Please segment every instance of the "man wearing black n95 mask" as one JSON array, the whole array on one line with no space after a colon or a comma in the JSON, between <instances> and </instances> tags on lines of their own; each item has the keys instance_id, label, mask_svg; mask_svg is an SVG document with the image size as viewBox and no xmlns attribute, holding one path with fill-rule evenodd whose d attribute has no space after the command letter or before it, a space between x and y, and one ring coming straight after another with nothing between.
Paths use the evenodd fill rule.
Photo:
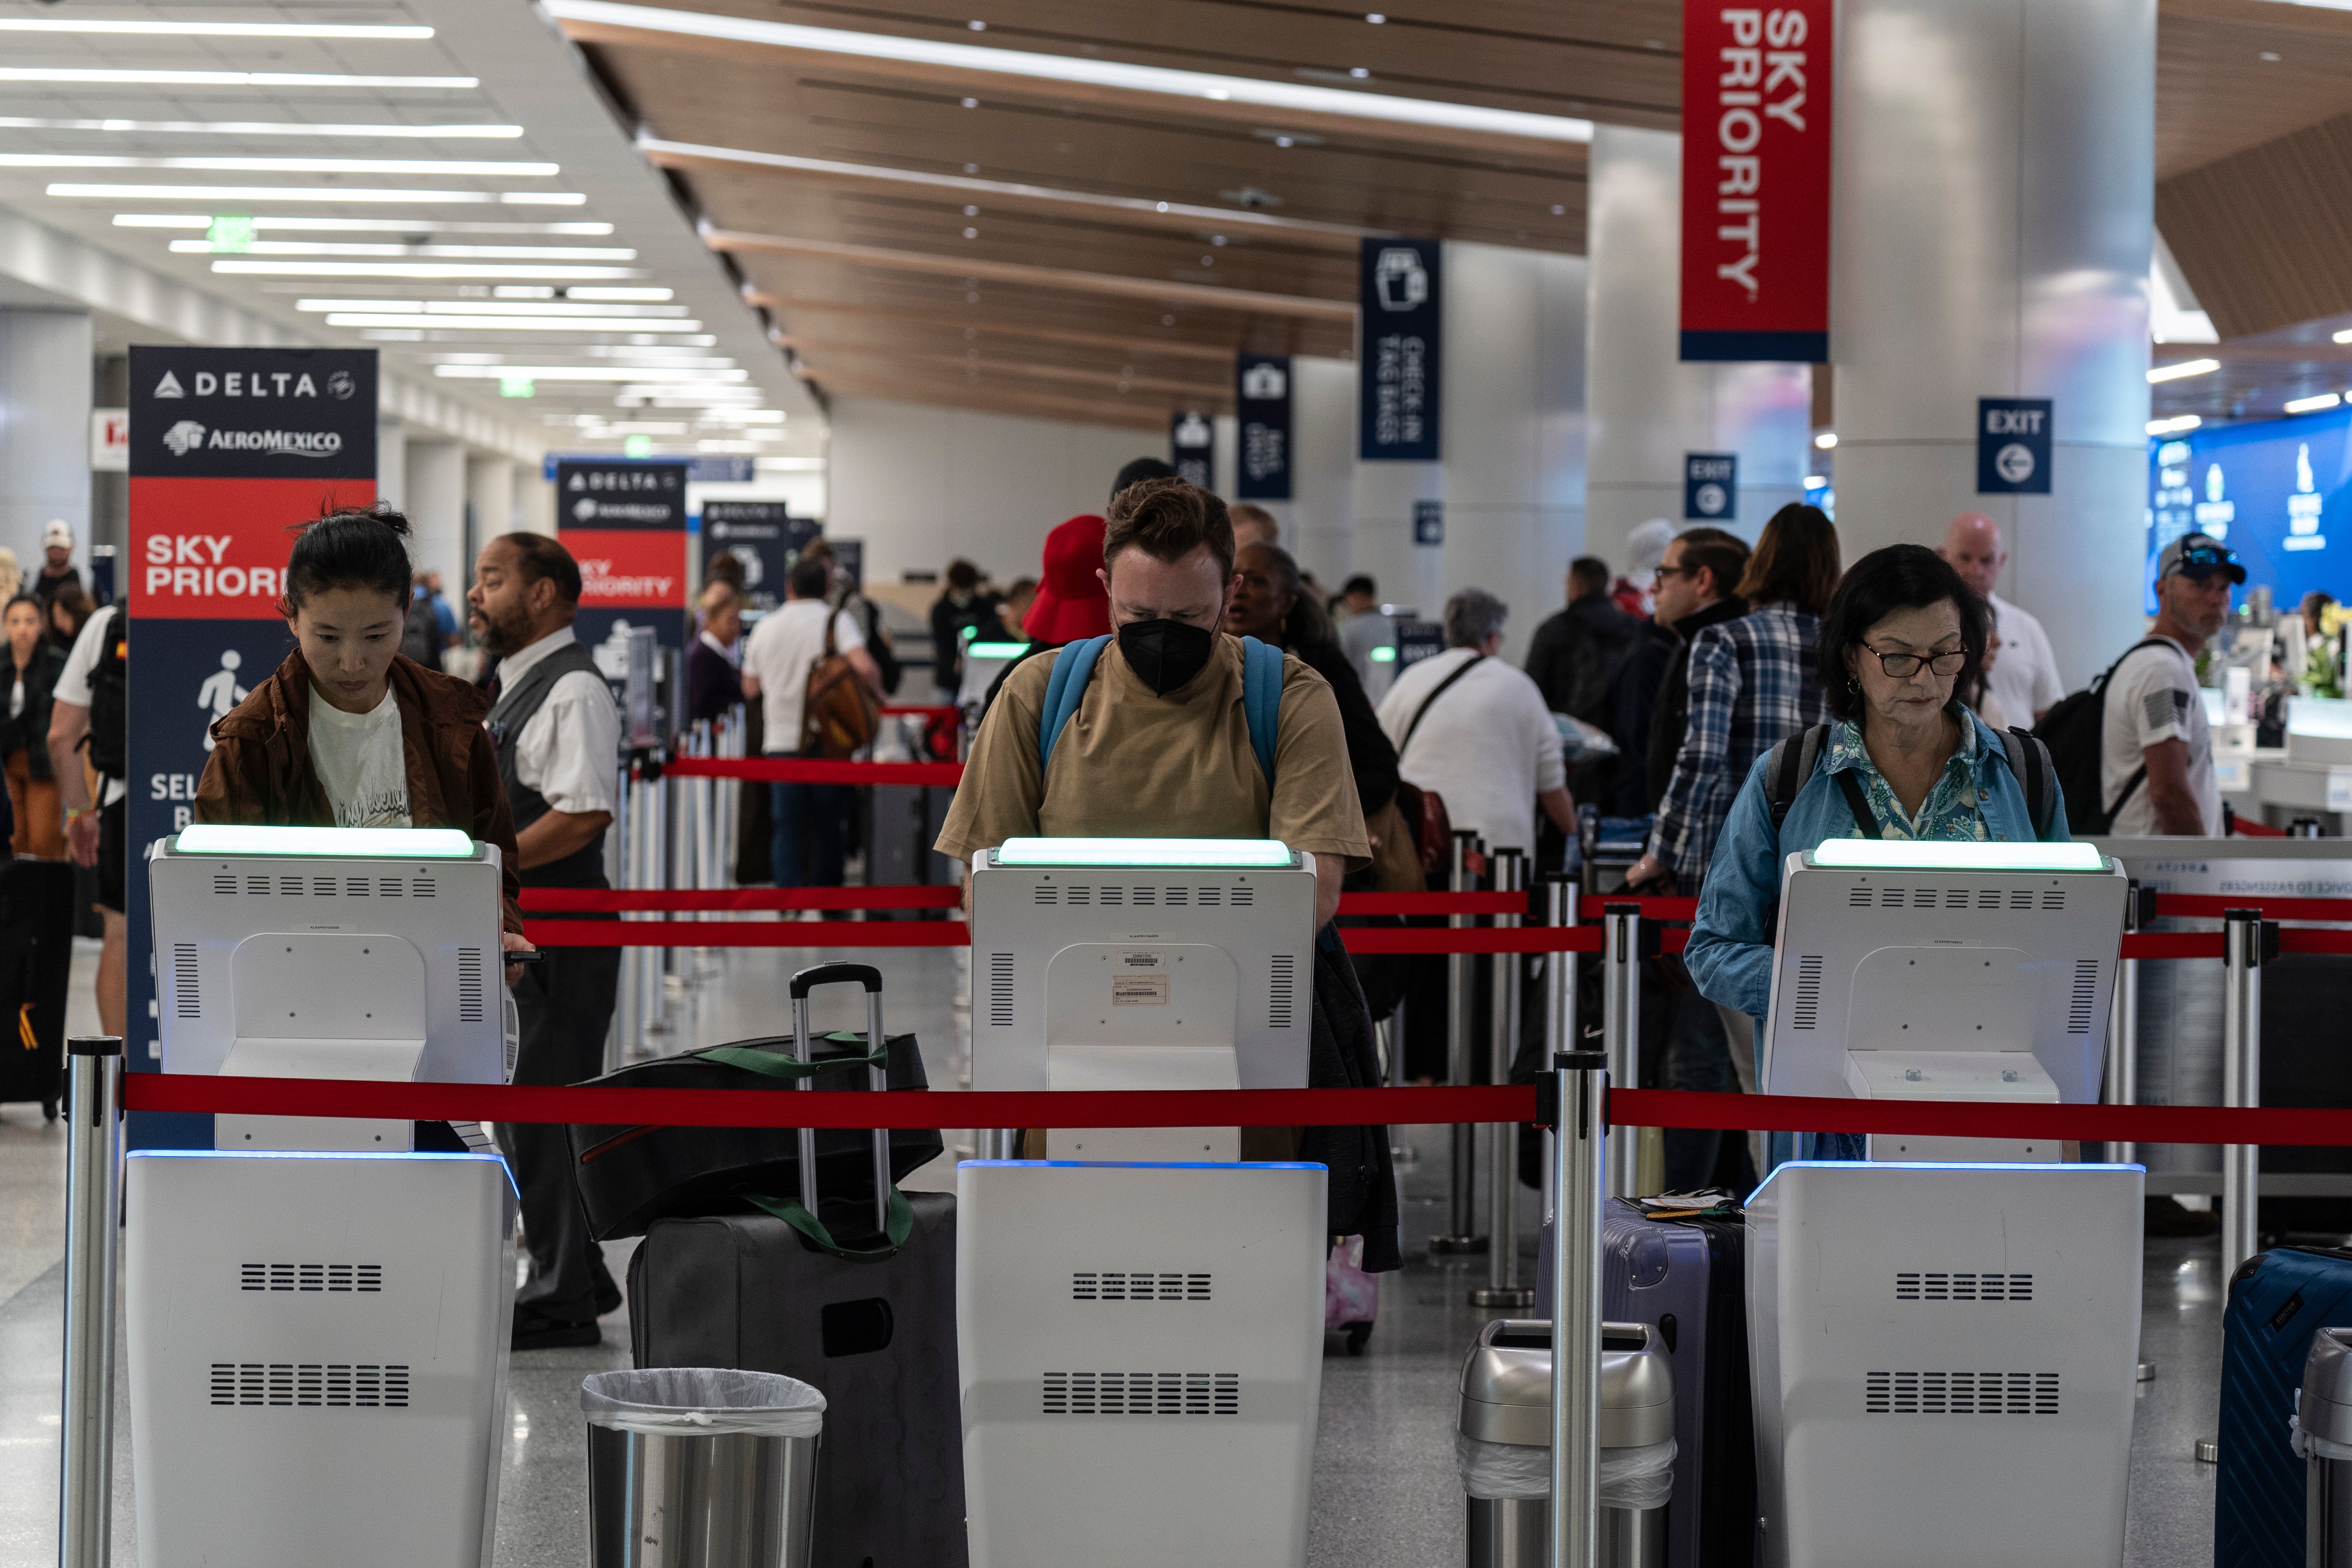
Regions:
<instances>
[{"instance_id":1,"label":"man wearing black n95 mask","mask_svg":"<svg viewBox=\"0 0 2352 1568\"><path fill-rule=\"evenodd\" d=\"M1221 500L1178 479L1133 483L1118 495L1107 523L1101 579L1108 595L1113 642L1102 651L1078 706L1055 742L1050 769L1040 762L1040 728L1054 658L1034 658L1013 670L983 722L937 848L960 858L1017 836L1275 838L1316 858L1319 925L1335 913L1341 876L1370 858L1337 703L1322 678L1295 658L1285 657L1271 779L1251 743L1244 697L1242 642L1220 630L1234 583L1233 529Z\"/></svg>"}]
</instances>

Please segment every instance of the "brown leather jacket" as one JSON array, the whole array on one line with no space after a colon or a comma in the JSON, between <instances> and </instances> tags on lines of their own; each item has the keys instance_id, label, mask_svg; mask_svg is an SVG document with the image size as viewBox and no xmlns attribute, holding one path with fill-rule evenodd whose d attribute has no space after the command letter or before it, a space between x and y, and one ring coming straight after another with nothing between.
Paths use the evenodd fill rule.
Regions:
<instances>
[{"instance_id":1,"label":"brown leather jacket","mask_svg":"<svg viewBox=\"0 0 2352 1568\"><path fill-rule=\"evenodd\" d=\"M499 847L503 864L507 928L519 931L519 858L509 804L499 773L497 751L482 723L489 703L474 687L396 655L388 676L402 720L412 821L416 827L453 827ZM331 826L334 815L316 774L308 746L308 720L313 683L299 648L239 704L210 727L215 744L198 785L194 818L199 822L296 826Z\"/></svg>"}]
</instances>

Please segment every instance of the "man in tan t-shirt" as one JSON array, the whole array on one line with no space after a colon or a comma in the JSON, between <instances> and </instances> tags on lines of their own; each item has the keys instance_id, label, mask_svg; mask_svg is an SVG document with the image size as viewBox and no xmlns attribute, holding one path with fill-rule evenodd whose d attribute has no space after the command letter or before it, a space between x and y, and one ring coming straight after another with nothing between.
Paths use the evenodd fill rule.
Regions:
<instances>
[{"instance_id":1,"label":"man in tan t-shirt","mask_svg":"<svg viewBox=\"0 0 2352 1568\"><path fill-rule=\"evenodd\" d=\"M1260 765L1246 728L1241 643L1220 630L1234 583L1234 532L1223 503L1212 494L1175 479L1139 482L1118 494L1107 523L1103 575L1115 639L1100 655L1080 702L1055 742L1050 767L1041 765L1041 722L1054 656L1030 658L1012 672L983 721L936 848L963 860L1013 836L1273 838L1315 857L1318 928L1336 913L1342 875L1370 861L1370 850L1336 701L1322 676L1286 655L1272 783Z\"/></svg>"}]
</instances>

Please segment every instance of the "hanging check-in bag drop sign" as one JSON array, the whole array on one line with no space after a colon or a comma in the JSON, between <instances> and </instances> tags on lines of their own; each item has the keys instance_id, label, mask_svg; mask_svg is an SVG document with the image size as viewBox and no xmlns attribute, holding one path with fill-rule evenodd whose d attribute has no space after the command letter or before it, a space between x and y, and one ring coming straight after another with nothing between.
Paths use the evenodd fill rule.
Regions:
<instances>
[{"instance_id":1,"label":"hanging check-in bag drop sign","mask_svg":"<svg viewBox=\"0 0 2352 1568\"><path fill-rule=\"evenodd\" d=\"M2049 399L1983 398L1979 400L1977 492L1980 494L2051 494L2053 401Z\"/></svg>"}]
</instances>

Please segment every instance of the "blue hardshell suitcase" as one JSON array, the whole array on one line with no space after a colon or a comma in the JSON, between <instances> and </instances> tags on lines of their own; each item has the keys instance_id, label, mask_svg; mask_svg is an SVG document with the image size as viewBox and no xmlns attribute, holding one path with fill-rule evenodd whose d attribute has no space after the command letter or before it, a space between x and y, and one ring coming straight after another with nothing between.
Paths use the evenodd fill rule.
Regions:
<instances>
[{"instance_id":1,"label":"blue hardshell suitcase","mask_svg":"<svg viewBox=\"0 0 2352 1568\"><path fill-rule=\"evenodd\" d=\"M1667 1510L1665 1568L1749 1568L1755 1558L1756 1471L1744 1282L1745 1225L1736 1206L1701 1218L1654 1220L1631 1200L1610 1199L1602 1215L1602 1314L1608 1321L1640 1321L1656 1326L1668 1349L1676 1394L1675 1485ZM1542 1233L1535 1314L1549 1317L1552 1228L1548 1223Z\"/></svg>"},{"instance_id":2,"label":"blue hardshell suitcase","mask_svg":"<svg viewBox=\"0 0 2352 1568\"><path fill-rule=\"evenodd\" d=\"M2301 1568L2305 1561L2306 1464L2292 1450L2289 1422L2311 1344L2319 1328L2352 1326L2352 1250L2279 1248L2247 1258L2231 1278L2225 1313L2215 1515L2215 1568Z\"/></svg>"}]
</instances>

